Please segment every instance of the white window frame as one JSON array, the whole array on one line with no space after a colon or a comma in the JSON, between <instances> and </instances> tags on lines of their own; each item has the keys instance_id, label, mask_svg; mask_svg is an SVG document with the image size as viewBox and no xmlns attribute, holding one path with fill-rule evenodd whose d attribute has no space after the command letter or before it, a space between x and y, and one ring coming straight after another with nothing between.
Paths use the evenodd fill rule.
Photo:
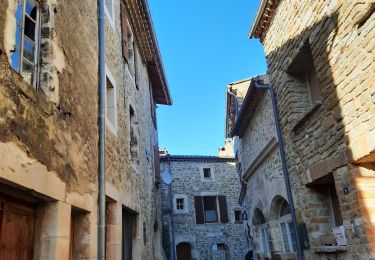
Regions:
<instances>
[{"instance_id":1,"label":"white window frame","mask_svg":"<svg viewBox=\"0 0 375 260\"><path fill-rule=\"evenodd\" d=\"M289 214L278 218L280 219L278 220L280 228L280 233L282 237L283 251L288 253L292 253L297 251L295 249L296 247L295 243L293 243L292 231L290 229L290 223L292 223L291 214ZM286 242L284 238L284 233L282 227L282 225L285 225L287 240ZM287 244L289 248L289 251L286 247Z\"/></svg>"},{"instance_id":2,"label":"white window frame","mask_svg":"<svg viewBox=\"0 0 375 260\"><path fill-rule=\"evenodd\" d=\"M106 125L111 132L116 135L117 135L117 89L116 85L115 80L112 74L109 70L106 64L105 66L106 78L105 83L106 87L105 85L105 117ZM114 105L114 124L108 119L107 114L107 78L108 78L112 85L114 89L114 101L113 99Z\"/></svg>"},{"instance_id":3,"label":"white window frame","mask_svg":"<svg viewBox=\"0 0 375 260\"><path fill-rule=\"evenodd\" d=\"M40 23L41 19L40 18L41 14L40 7L40 2L36 0L30 0L36 4L36 9L37 11L35 20L26 14L26 0L18 0L16 6L16 12L18 8L19 1L22 1L22 8L21 21L17 21L16 13L15 12L16 30L19 22L21 27L20 30L20 38L19 55L18 59L19 65L18 70L15 69L12 64L12 52L9 58L10 58L11 67L15 70L24 78L23 73L23 59L26 59L29 63L32 62L34 67L34 74L33 81L29 84L35 88L37 88L37 83L39 80L39 65L38 61L40 56L40 30L41 26ZM30 61L26 58L24 56L24 47L25 37L29 38L24 34L25 24L25 17L27 16L35 22L35 29L34 52L34 61ZM16 46L16 31L15 34L15 39L14 46Z\"/></svg>"},{"instance_id":4,"label":"white window frame","mask_svg":"<svg viewBox=\"0 0 375 260\"><path fill-rule=\"evenodd\" d=\"M261 239L263 253L267 254L271 252L270 247L269 240L268 229L267 224L261 224L260 226L259 224L260 236L260 241Z\"/></svg>"},{"instance_id":5,"label":"white window frame","mask_svg":"<svg viewBox=\"0 0 375 260\"><path fill-rule=\"evenodd\" d=\"M189 212L188 205L188 196L185 194L175 194L173 200L173 209L175 213L187 213ZM177 199L183 199L183 209L177 209Z\"/></svg>"},{"instance_id":6,"label":"white window frame","mask_svg":"<svg viewBox=\"0 0 375 260\"><path fill-rule=\"evenodd\" d=\"M113 29L115 28L115 15L114 0L110 0L111 2L112 7L111 9L113 10L109 10L107 9L107 5L105 2L104 6L104 9L107 17L110 24Z\"/></svg>"},{"instance_id":7,"label":"white window frame","mask_svg":"<svg viewBox=\"0 0 375 260\"><path fill-rule=\"evenodd\" d=\"M215 179L215 172L213 167L212 166L204 165L200 167L200 173L202 182L203 181L214 181ZM209 168L210 169L211 177L209 178L205 178L204 175L204 170L205 168Z\"/></svg>"}]
</instances>

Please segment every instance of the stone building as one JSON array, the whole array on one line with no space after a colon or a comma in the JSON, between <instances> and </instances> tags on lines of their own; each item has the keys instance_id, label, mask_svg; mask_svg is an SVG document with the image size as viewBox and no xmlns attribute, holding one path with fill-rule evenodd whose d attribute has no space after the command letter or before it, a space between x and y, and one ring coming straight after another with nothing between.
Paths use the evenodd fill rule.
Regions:
<instances>
[{"instance_id":1,"label":"stone building","mask_svg":"<svg viewBox=\"0 0 375 260\"><path fill-rule=\"evenodd\" d=\"M262 0L250 31L250 37L260 39L264 46L268 67L268 73L276 95L282 132L298 222L307 224L309 242L304 247L305 259L372 259L375 255L375 205L374 201L375 179L375 125L373 119L375 115L374 95L375 91L374 77L375 67L374 60L375 18L373 1L326 1Z\"/></svg>"},{"instance_id":2,"label":"stone building","mask_svg":"<svg viewBox=\"0 0 375 260\"><path fill-rule=\"evenodd\" d=\"M243 259L246 253L247 246L242 226L241 215L241 209L238 204L239 189L235 166L234 157L204 156L175 156L167 154L161 157L161 175L163 180L161 185L163 218L163 246L168 259L173 259L174 253L179 260L188 259Z\"/></svg>"},{"instance_id":3,"label":"stone building","mask_svg":"<svg viewBox=\"0 0 375 260\"><path fill-rule=\"evenodd\" d=\"M271 100L268 92L264 89L255 88L254 81L260 79L268 81L267 74L258 77L229 84L227 90L226 123L233 122L233 125L227 125L227 137L233 137L234 141L237 167L241 181L241 192L239 198L239 203L246 217L244 225L248 242L249 250L256 259L271 259L271 251L273 257L279 256L284 259L295 258L295 242L293 229L282 169ZM237 91L242 86L243 92Z\"/></svg>"},{"instance_id":4,"label":"stone building","mask_svg":"<svg viewBox=\"0 0 375 260\"><path fill-rule=\"evenodd\" d=\"M0 245L0 259L97 259L98 133L98 20L96 1L65 1L43 0L0 0L0 206ZM106 185L106 259L162 259L160 220L159 171L157 129L155 104L172 104L150 15L146 1L126 0L107 0L105 10L106 54Z\"/></svg>"}]
</instances>

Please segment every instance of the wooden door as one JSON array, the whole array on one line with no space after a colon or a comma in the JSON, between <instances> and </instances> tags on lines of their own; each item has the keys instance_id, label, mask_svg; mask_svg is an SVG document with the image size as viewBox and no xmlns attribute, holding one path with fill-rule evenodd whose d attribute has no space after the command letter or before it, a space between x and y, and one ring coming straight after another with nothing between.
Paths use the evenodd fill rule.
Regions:
<instances>
[{"instance_id":1,"label":"wooden door","mask_svg":"<svg viewBox=\"0 0 375 260\"><path fill-rule=\"evenodd\" d=\"M34 235L35 223L35 205L14 199L5 195L0 194L0 259L15 260L29 260L33 258Z\"/></svg>"},{"instance_id":2,"label":"wooden door","mask_svg":"<svg viewBox=\"0 0 375 260\"><path fill-rule=\"evenodd\" d=\"M186 243L184 242L177 245L177 260L191 260L191 247L189 243Z\"/></svg>"}]
</instances>

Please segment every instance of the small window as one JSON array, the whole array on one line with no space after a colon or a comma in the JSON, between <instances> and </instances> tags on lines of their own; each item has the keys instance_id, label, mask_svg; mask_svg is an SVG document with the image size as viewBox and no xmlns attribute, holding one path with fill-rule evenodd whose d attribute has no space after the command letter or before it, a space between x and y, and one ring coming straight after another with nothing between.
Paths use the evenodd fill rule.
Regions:
<instances>
[{"instance_id":1,"label":"small window","mask_svg":"<svg viewBox=\"0 0 375 260\"><path fill-rule=\"evenodd\" d=\"M105 103L106 109L106 119L107 125L114 133L116 132L117 124L117 113L116 92L114 80L114 79L107 68L106 73L106 105Z\"/></svg>"},{"instance_id":2,"label":"small window","mask_svg":"<svg viewBox=\"0 0 375 260\"><path fill-rule=\"evenodd\" d=\"M112 0L105 0L105 12L112 27L114 27L114 22L115 18L114 11L114 1Z\"/></svg>"},{"instance_id":3,"label":"small window","mask_svg":"<svg viewBox=\"0 0 375 260\"><path fill-rule=\"evenodd\" d=\"M188 213L188 198L186 194L175 194L173 198L173 209L175 213Z\"/></svg>"},{"instance_id":4,"label":"small window","mask_svg":"<svg viewBox=\"0 0 375 260\"><path fill-rule=\"evenodd\" d=\"M235 210L234 212L235 218L235 222L238 223L242 223L241 214L241 210Z\"/></svg>"},{"instance_id":5,"label":"small window","mask_svg":"<svg viewBox=\"0 0 375 260\"><path fill-rule=\"evenodd\" d=\"M211 173L211 169L209 168L203 168L203 171L204 179L211 179L212 178Z\"/></svg>"},{"instance_id":6,"label":"small window","mask_svg":"<svg viewBox=\"0 0 375 260\"><path fill-rule=\"evenodd\" d=\"M15 14L16 20L16 24L15 43L14 48L11 52L11 64L14 70L21 74L25 81L36 88L37 72L37 66L39 46L38 44L39 40L39 6L37 2L32 0L19 0L18 3Z\"/></svg>"},{"instance_id":7,"label":"small window","mask_svg":"<svg viewBox=\"0 0 375 260\"><path fill-rule=\"evenodd\" d=\"M183 198L179 198L177 199L176 200L176 209L179 210L184 210L184 200Z\"/></svg>"}]
</instances>

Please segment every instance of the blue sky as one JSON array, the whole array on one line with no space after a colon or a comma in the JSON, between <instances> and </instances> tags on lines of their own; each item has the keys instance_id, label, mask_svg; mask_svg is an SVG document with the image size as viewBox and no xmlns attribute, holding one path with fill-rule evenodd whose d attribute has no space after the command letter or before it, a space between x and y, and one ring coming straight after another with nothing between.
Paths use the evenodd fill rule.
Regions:
<instances>
[{"instance_id":1,"label":"blue sky","mask_svg":"<svg viewBox=\"0 0 375 260\"><path fill-rule=\"evenodd\" d=\"M267 72L263 48L257 39L249 40L247 35L260 1L244 0L231 1L217 0L148 0L154 24L173 101L173 106L159 106L157 110L158 116L159 144L161 148L167 148L170 154L182 154L217 155L218 147L222 146L225 140L224 131L225 88L231 82Z\"/></svg>"}]
</instances>

